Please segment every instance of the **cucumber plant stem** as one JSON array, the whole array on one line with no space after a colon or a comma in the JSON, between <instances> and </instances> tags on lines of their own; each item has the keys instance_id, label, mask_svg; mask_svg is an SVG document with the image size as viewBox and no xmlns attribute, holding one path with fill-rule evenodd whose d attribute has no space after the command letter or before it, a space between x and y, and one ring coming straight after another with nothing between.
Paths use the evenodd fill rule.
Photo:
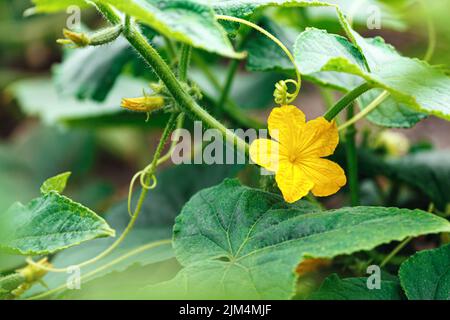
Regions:
<instances>
[{"instance_id":1,"label":"cucumber plant stem","mask_svg":"<svg viewBox=\"0 0 450 320\"><path fill-rule=\"evenodd\" d=\"M324 118L329 121L333 119L343 110L362 94L366 92L372 88L370 84L366 83L363 83L363 84L357 87L345 95L330 109L325 113Z\"/></svg>"}]
</instances>

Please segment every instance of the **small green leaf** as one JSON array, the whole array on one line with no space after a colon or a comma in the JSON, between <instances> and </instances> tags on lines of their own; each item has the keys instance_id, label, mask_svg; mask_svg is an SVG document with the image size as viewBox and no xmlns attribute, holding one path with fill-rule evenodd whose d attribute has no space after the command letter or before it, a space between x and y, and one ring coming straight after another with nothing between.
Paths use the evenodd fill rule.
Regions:
<instances>
[{"instance_id":1,"label":"small green leaf","mask_svg":"<svg viewBox=\"0 0 450 320\"><path fill-rule=\"evenodd\" d=\"M437 249L422 251L417 253L402 264L399 271L400 282L409 300L450 300L450 243Z\"/></svg>"},{"instance_id":2,"label":"small green leaf","mask_svg":"<svg viewBox=\"0 0 450 320\"><path fill-rule=\"evenodd\" d=\"M54 191L58 193L62 193L64 190L66 186L68 180L71 174L71 172L65 172L50 178L45 181L42 185L40 189L41 193L45 195L46 194L52 191Z\"/></svg>"},{"instance_id":3,"label":"small green leaf","mask_svg":"<svg viewBox=\"0 0 450 320\"><path fill-rule=\"evenodd\" d=\"M114 236L115 232L108 225L104 220L89 209L74 201L51 190L50 192L41 197L34 199L26 206L20 203L13 204L10 209L0 214L0 249L9 252L25 255L40 255L49 254L78 244L85 241L101 237Z\"/></svg>"},{"instance_id":4,"label":"small green leaf","mask_svg":"<svg viewBox=\"0 0 450 320\"><path fill-rule=\"evenodd\" d=\"M243 54L235 52L229 40L225 31L215 18L214 13L208 3L200 0L101 0L100 2L108 3L113 5L118 9L127 14L150 26L163 35L172 39L186 43L198 48L217 53L226 56L236 58L244 58Z\"/></svg>"},{"instance_id":5,"label":"small green leaf","mask_svg":"<svg viewBox=\"0 0 450 320\"><path fill-rule=\"evenodd\" d=\"M325 279L318 291L315 292L308 298L312 300L402 300L402 292L399 281L381 280L379 289L369 289L367 285L367 278L350 278L340 279L338 275L334 274Z\"/></svg>"},{"instance_id":6,"label":"small green leaf","mask_svg":"<svg viewBox=\"0 0 450 320\"><path fill-rule=\"evenodd\" d=\"M330 258L363 250L369 250L381 244L423 234L443 232L450 230L450 223L444 219L419 210L376 207L355 207L321 212L307 202L300 201L294 205L287 205L279 196L242 186L236 180L227 180L220 185L201 191L188 202L176 220L174 231L174 246L177 258L184 267L174 280L149 289L167 293L169 297L212 298L244 298L287 299L293 295L296 281L295 268L304 258Z\"/></svg>"}]
</instances>

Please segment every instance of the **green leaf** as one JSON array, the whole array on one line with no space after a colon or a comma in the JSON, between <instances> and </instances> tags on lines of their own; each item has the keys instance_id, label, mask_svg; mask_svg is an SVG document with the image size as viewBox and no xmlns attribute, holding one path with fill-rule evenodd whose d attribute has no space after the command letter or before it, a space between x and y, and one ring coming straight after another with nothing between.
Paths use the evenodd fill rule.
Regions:
<instances>
[{"instance_id":1,"label":"green leaf","mask_svg":"<svg viewBox=\"0 0 450 320\"><path fill-rule=\"evenodd\" d=\"M404 262L401 266L399 272L400 281L408 299L415 300L450 300L450 244L441 247L437 249L422 251L416 254Z\"/></svg>"},{"instance_id":2,"label":"green leaf","mask_svg":"<svg viewBox=\"0 0 450 320\"><path fill-rule=\"evenodd\" d=\"M0 214L0 224L1 228L0 237L0 248L8 252L16 253L24 255L39 255L48 254L73 246L85 241L101 237L114 236L114 232L103 219L87 208L53 191L51 191L43 196L33 200L26 206L20 203L16 203L10 207L10 209Z\"/></svg>"},{"instance_id":3,"label":"green leaf","mask_svg":"<svg viewBox=\"0 0 450 320\"><path fill-rule=\"evenodd\" d=\"M382 158L370 152L360 152L360 162L362 166L362 172L372 175L384 175L391 179L404 182L418 189L430 198L438 208L445 209L447 203L450 203L450 195L448 191L450 188L450 151L441 150L435 151L420 152L408 155L398 158Z\"/></svg>"},{"instance_id":4,"label":"green leaf","mask_svg":"<svg viewBox=\"0 0 450 320\"><path fill-rule=\"evenodd\" d=\"M368 289L367 282L367 278L352 278L340 279L338 275L334 274L325 279L318 291L315 292L308 298L312 300L402 300L402 291L398 281L385 280L381 280L380 289Z\"/></svg>"},{"instance_id":5,"label":"green leaf","mask_svg":"<svg viewBox=\"0 0 450 320\"><path fill-rule=\"evenodd\" d=\"M62 63L54 68L54 78L55 86L59 94L63 96L75 97L79 99L89 99L99 101L105 100L116 81L126 63L130 62L135 55L128 42L124 38L120 38L112 43L106 45L73 50L67 52Z\"/></svg>"},{"instance_id":6,"label":"green leaf","mask_svg":"<svg viewBox=\"0 0 450 320\"><path fill-rule=\"evenodd\" d=\"M301 201L294 205L286 205L279 196L242 186L236 180L227 180L220 185L201 191L188 202L176 220L174 231L174 246L177 258L184 267L174 280L148 289L150 295L152 290L168 293L168 297L213 298L245 298L286 299L291 297L294 292L296 277L293 271L298 264L306 258L330 258L363 250L369 250L379 245L410 236L450 231L450 223L443 219L419 210L376 207L355 207L321 212L307 202Z\"/></svg>"},{"instance_id":7,"label":"green leaf","mask_svg":"<svg viewBox=\"0 0 450 320\"><path fill-rule=\"evenodd\" d=\"M54 191L58 193L62 193L66 187L67 182L71 174L71 172L65 172L50 178L45 181L42 185L40 189L41 193L45 195L46 194L52 191Z\"/></svg>"},{"instance_id":8,"label":"green leaf","mask_svg":"<svg viewBox=\"0 0 450 320\"><path fill-rule=\"evenodd\" d=\"M342 72L358 76L374 86L388 91L397 103L405 105L417 111L435 115L443 118L450 119L450 79L444 73L422 61L400 56L393 47L386 44L381 38L365 39L352 30L350 31L356 43L364 55L367 66L363 66L350 42L345 45L343 52L328 55L329 46L322 46L322 44L335 42L338 37L345 43L345 40L336 35L331 35L322 30L310 29L301 34L296 41L295 58L301 70L307 74L312 74L318 72ZM424 116L417 115L417 119ZM319 50L320 54L315 55Z\"/></svg>"},{"instance_id":9,"label":"green leaf","mask_svg":"<svg viewBox=\"0 0 450 320\"><path fill-rule=\"evenodd\" d=\"M189 44L195 47L220 54L226 56L236 58L243 58L242 54L235 52L229 40L225 31L215 18L214 13L208 3L200 0L104 0L99 1L113 5L118 9L127 14L150 26L163 35L169 38Z\"/></svg>"}]
</instances>

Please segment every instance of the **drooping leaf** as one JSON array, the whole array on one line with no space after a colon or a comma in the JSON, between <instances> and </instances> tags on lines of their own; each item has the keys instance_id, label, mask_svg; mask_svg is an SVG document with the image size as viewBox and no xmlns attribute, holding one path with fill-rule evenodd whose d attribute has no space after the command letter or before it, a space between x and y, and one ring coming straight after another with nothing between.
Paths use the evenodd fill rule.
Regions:
<instances>
[{"instance_id":1,"label":"drooping leaf","mask_svg":"<svg viewBox=\"0 0 450 320\"><path fill-rule=\"evenodd\" d=\"M437 249L422 251L416 254L404 262L401 266L399 272L400 281L408 299L415 300L450 300L450 245L446 245Z\"/></svg>"},{"instance_id":2,"label":"drooping leaf","mask_svg":"<svg viewBox=\"0 0 450 320\"><path fill-rule=\"evenodd\" d=\"M87 99L99 101L105 100L115 83L125 64L132 60L135 55L128 42L123 38L119 38L112 43L101 46L78 49L68 52L62 63L58 65L54 68L54 78L55 86L59 94L65 97L75 97L79 99Z\"/></svg>"},{"instance_id":3,"label":"drooping leaf","mask_svg":"<svg viewBox=\"0 0 450 320\"><path fill-rule=\"evenodd\" d=\"M68 180L71 174L71 172L65 172L50 178L45 181L42 185L40 189L41 193L45 195L46 194L52 191L54 191L58 193L62 193L64 190L66 186Z\"/></svg>"},{"instance_id":4,"label":"drooping leaf","mask_svg":"<svg viewBox=\"0 0 450 320\"><path fill-rule=\"evenodd\" d=\"M378 245L407 237L450 230L450 223L443 219L419 210L376 207L354 207L322 212L308 203L301 201L294 205L286 205L280 197L258 190L247 188L232 180L228 180L218 186L201 191L188 202L176 220L174 231L174 246L177 258L184 267L174 280L147 289L149 294L155 289L158 293L166 292L170 298L187 296L191 298L251 298L286 299L292 296L296 279L295 268L304 258L327 258L373 248Z\"/></svg>"},{"instance_id":5,"label":"drooping leaf","mask_svg":"<svg viewBox=\"0 0 450 320\"><path fill-rule=\"evenodd\" d=\"M85 241L101 237L114 236L114 232L102 218L98 216L91 210L53 191L45 195L35 199L25 206L20 203L15 203L7 211L0 213L0 249L9 252L25 255L40 255L52 253L78 244Z\"/></svg>"},{"instance_id":6,"label":"drooping leaf","mask_svg":"<svg viewBox=\"0 0 450 320\"><path fill-rule=\"evenodd\" d=\"M334 274L324 280L320 288L308 298L312 300L402 300L402 291L398 281L386 280L380 280L380 288L369 289L367 283L367 278L350 278L340 279L338 275Z\"/></svg>"},{"instance_id":7,"label":"drooping leaf","mask_svg":"<svg viewBox=\"0 0 450 320\"><path fill-rule=\"evenodd\" d=\"M242 58L244 55L235 52L229 40L225 31L215 18L214 13L209 5L203 1L196 0L102 0L100 2L108 3L113 5L118 9L127 14L150 26L160 33L172 39L186 43L198 48L217 53L225 56L237 58Z\"/></svg>"}]
</instances>

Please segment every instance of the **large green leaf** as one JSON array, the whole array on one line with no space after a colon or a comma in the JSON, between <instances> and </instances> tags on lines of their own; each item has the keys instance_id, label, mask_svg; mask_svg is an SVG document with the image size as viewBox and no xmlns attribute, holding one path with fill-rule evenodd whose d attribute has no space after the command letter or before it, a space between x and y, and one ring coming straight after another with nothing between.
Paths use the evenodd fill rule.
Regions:
<instances>
[{"instance_id":1,"label":"large green leaf","mask_svg":"<svg viewBox=\"0 0 450 320\"><path fill-rule=\"evenodd\" d=\"M398 103L405 105L417 111L435 115L443 118L450 119L450 79L444 73L422 61L404 57L398 54L393 47L386 44L381 38L365 39L355 32L350 30L353 38L364 55L367 65L363 66L356 57L353 45L349 42L345 44L344 52L332 54L328 54L330 47L321 44L335 42L338 37L343 42L347 41L338 36L329 34L323 30L309 29L301 34L298 38L295 45L295 54L296 60L302 71L307 74L312 74L318 72L343 72L355 75L360 77L375 87L387 90ZM420 119L421 115L416 116Z\"/></svg>"},{"instance_id":2,"label":"large green leaf","mask_svg":"<svg viewBox=\"0 0 450 320\"><path fill-rule=\"evenodd\" d=\"M444 219L419 210L376 207L357 207L321 212L311 205L301 201L294 205L286 205L279 196L242 186L236 180L227 180L218 186L201 191L188 202L176 220L174 231L174 246L177 258L184 267L174 280L148 289L149 296L154 289L158 292L168 292L168 297L213 298L248 298L287 299L293 295L296 277L294 271L296 266L306 258L327 258L373 248L378 245L410 236L442 232L450 230L450 223Z\"/></svg>"},{"instance_id":3,"label":"large green leaf","mask_svg":"<svg viewBox=\"0 0 450 320\"><path fill-rule=\"evenodd\" d=\"M398 281L385 280L381 280L380 287L379 289L368 289L367 282L367 278L350 278L340 279L338 275L334 274L325 279L319 290L314 293L308 298L314 300L402 300L402 291Z\"/></svg>"},{"instance_id":4,"label":"large green leaf","mask_svg":"<svg viewBox=\"0 0 450 320\"><path fill-rule=\"evenodd\" d=\"M91 210L53 191L52 191L43 196L35 199L26 206L20 203L16 203L10 207L7 211L0 213L0 249L10 252L26 255L38 255L47 254L73 246L85 241L101 237L114 236L114 232L103 219L98 216Z\"/></svg>"},{"instance_id":5,"label":"large green leaf","mask_svg":"<svg viewBox=\"0 0 450 320\"><path fill-rule=\"evenodd\" d=\"M402 264L399 271L400 282L408 298L412 300L450 300L450 244L433 250L428 250L417 253Z\"/></svg>"},{"instance_id":6,"label":"large green leaf","mask_svg":"<svg viewBox=\"0 0 450 320\"><path fill-rule=\"evenodd\" d=\"M99 2L110 3L120 10L136 18L141 22L150 26L160 33L172 39L187 43L195 47L227 56L237 58L243 57L243 55L235 52L229 40L225 31L215 19L214 13L209 5L199 0L102 0Z\"/></svg>"},{"instance_id":7,"label":"large green leaf","mask_svg":"<svg viewBox=\"0 0 450 320\"><path fill-rule=\"evenodd\" d=\"M128 42L124 38L120 38L112 43L103 46L82 48L74 51L67 52L62 63L54 68L54 76L55 86L61 96L75 97L79 99L90 99L98 101L102 101L107 97L109 92L113 87L125 64L132 60L135 55Z\"/></svg>"}]
</instances>

